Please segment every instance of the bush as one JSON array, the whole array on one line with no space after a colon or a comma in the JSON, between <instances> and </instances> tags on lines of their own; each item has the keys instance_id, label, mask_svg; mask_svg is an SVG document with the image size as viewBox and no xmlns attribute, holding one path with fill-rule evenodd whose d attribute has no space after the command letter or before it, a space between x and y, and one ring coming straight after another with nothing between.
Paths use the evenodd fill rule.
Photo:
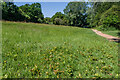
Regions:
<instances>
[{"instance_id":1,"label":"bush","mask_svg":"<svg viewBox=\"0 0 120 80\"><path fill-rule=\"evenodd\" d=\"M101 25L99 27L101 30L106 30L107 29L108 30L108 29L118 29L119 28L119 20L118 20L118 16L117 15L110 15L107 17L103 19L101 19ZM107 28L105 29L105 28ZM103 29L104 28L104 29Z\"/></svg>"},{"instance_id":2,"label":"bush","mask_svg":"<svg viewBox=\"0 0 120 80\"><path fill-rule=\"evenodd\" d=\"M62 25L63 24L63 20L59 18L55 18L54 23L56 25Z\"/></svg>"},{"instance_id":3,"label":"bush","mask_svg":"<svg viewBox=\"0 0 120 80\"><path fill-rule=\"evenodd\" d=\"M43 23L43 21L40 17L38 20L38 22Z\"/></svg>"},{"instance_id":4,"label":"bush","mask_svg":"<svg viewBox=\"0 0 120 80\"><path fill-rule=\"evenodd\" d=\"M99 28L103 30L103 28L105 28L108 30L108 29L112 29L112 30L116 29L120 29L120 18L119 13L120 15L120 10L118 6L112 6L111 8L102 14L100 21L98 24L99 26L100 24ZM101 25L102 25L102 26L101 27ZM104 30L105 30L106 29L104 29Z\"/></svg>"}]
</instances>

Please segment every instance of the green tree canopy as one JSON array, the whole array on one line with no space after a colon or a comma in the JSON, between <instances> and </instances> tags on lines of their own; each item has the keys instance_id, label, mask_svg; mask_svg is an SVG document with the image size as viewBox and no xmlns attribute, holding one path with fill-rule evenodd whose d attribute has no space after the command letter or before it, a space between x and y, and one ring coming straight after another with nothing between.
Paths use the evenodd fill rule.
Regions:
<instances>
[{"instance_id":1,"label":"green tree canopy","mask_svg":"<svg viewBox=\"0 0 120 80\"><path fill-rule=\"evenodd\" d=\"M60 12L56 12L58 13L54 13L56 14L52 16L52 19L54 22L55 18L59 18L62 19L66 16Z\"/></svg>"},{"instance_id":2,"label":"green tree canopy","mask_svg":"<svg viewBox=\"0 0 120 80\"><path fill-rule=\"evenodd\" d=\"M68 21L69 19L69 25L74 26L78 26L82 27L85 26L86 22L86 15L87 3L83 2L72 2L68 3L68 4L64 10L65 16L66 14Z\"/></svg>"},{"instance_id":3,"label":"green tree canopy","mask_svg":"<svg viewBox=\"0 0 120 80\"><path fill-rule=\"evenodd\" d=\"M56 12L58 13L54 13L56 14L52 16L53 25L54 24L59 25L63 25L64 23L65 15L60 12Z\"/></svg>"},{"instance_id":4,"label":"green tree canopy","mask_svg":"<svg viewBox=\"0 0 120 80\"><path fill-rule=\"evenodd\" d=\"M13 4L15 3L9 2L3 2L2 7L2 19L6 20L15 21L21 21L25 18L19 13L19 8L15 5Z\"/></svg>"},{"instance_id":5,"label":"green tree canopy","mask_svg":"<svg viewBox=\"0 0 120 80\"><path fill-rule=\"evenodd\" d=\"M98 25L102 25L103 30L104 29L108 29L109 27L113 27L117 29L120 29L120 6L116 5L114 5L109 9L107 10L101 15L100 20L98 24Z\"/></svg>"},{"instance_id":6,"label":"green tree canopy","mask_svg":"<svg viewBox=\"0 0 120 80\"><path fill-rule=\"evenodd\" d=\"M26 4L22 6L20 6L20 11L23 16L25 16L25 20L27 21L34 22L38 22L42 23L44 18L44 16L43 16L40 3L34 3L30 5L28 4Z\"/></svg>"},{"instance_id":7,"label":"green tree canopy","mask_svg":"<svg viewBox=\"0 0 120 80\"><path fill-rule=\"evenodd\" d=\"M112 14L112 10L110 11L109 9L114 5L119 6L120 4L120 2L94 2L90 5L92 6L87 10L88 17L87 15L87 21L89 24L90 25L93 27L96 27L100 25L100 24L101 17L103 21L103 17L106 18L104 15L105 15L106 12L107 14L108 10L110 14ZM117 13L117 15L118 15L118 14Z\"/></svg>"}]
</instances>

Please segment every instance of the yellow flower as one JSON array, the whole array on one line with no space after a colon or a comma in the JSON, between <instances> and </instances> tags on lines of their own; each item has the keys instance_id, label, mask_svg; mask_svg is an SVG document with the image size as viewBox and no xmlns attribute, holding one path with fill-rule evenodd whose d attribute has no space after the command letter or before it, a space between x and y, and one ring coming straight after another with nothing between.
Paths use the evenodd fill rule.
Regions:
<instances>
[{"instance_id":1,"label":"yellow flower","mask_svg":"<svg viewBox=\"0 0 120 80\"><path fill-rule=\"evenodd\" d=\"M117 77L120 75L116 74Z\"/></svg>"},{"instance_id":2,"label":"yellow flower","mask_svg":"<svg viewBox=\"0 0 120 80\"><path fill-rule=\"evenodd\" d=\"M4 61L5 64L7 61Z\"/></svg>"},{"instance_id":3,"label":"yellow flower","mask_svg":"<svg viewBox=\"0 0 120 80\"><path fill-rule=\"evenodd\" d=\"M70 57L72 57L72 54L70 54Z\"/></svg>"},{"instance_id":4,"label":"yellow flower","mask_svg":"<svg viewBox=\"0 0 120 80\"><path fill-rule=\"evenodd\" d=\"M37 65L35 65L35 68L37 68Z\"/></svg>"},{"instance_id":5,"label":"yellow flower","mask_svg":"<svg viewBox=\"0 0 120 80\"><path fill-rule=\"evenodd\" d=\"M96 77L93 77L94 80Z\"/></svg>"},{"instance_id":6,"label":"yellow flower","mask_svg":"<svg viewBox=\"0 0 120 80\"><path fill-rule=\"evenodd\" d=\"M98 66L95 67L98 69Z\"/></svg>"},{"instance_id":7,"label":"yellow flower","mask_svg":"<svg viewBox=\"0 0 120 80\"><path fill-rule=\"evenodd\" d=\"M46 72L47 75L50 73Z\"/></svg>"},{"instance_id":8,"label":"yellow flower","mask_svg":"<svg viewBox=\"0 0 120 80\"><path fill-rule=\"evenodd\" d=\"M58 78L59 78L58 74L57 77Z\"/></svg>"},{"instance_id":9,"label":"yellow flower","mask_svg":"<svg viewBox=\"0 0 120 80\"><path fill-rule=\"evenodd\" d=\"M8 76L9 75L5 74L4 78L7 78Z\"/></svg>"},{"instance_id":10,"label":"yellow flower","mask_svg":"<svg viewBox=\"0 0 120 80\"><path fill-rule=\"evenodd\" d=\"M17 57L17 54L15 54L14 57Z\"/></svg>"},{"instance_id":11,"label":"yellow flower","mask_svg":"<svg viewBox=\"0 0 120 80\"><path fill-rule=\"evenodd\" d=\"M99 71L102 72L102 70Z\"/></svg>"},{"instance_id":12,"label":"yellow flower","mask_svg":"<svg viewBox=\"0 0 120 80\"><path fill-rule=\"evenodd\" d=\"M81 74L79 72L79 76L81 79Z\"/></svg>"},{"instance_id":13,"label":"yellow flower","mask_svg":"<svg viewBox=\"0 0 120 80\"><path fill-rule=\"evenodd\" d=\"M68 51L68 49L65 50Z\"/></svg>"},{"instance_id":14,"label":"yellow flower","mask_svg":"<svg viewBox=\"0 0 120 80\"><path fill-rule=\"evenodd\" d=\"M56 64L59 65L59 63Z\"/></svg>"},{"instance_id":15,"label":"yellow flower","mask_svg":"<svg viewBox=\"0 0 120 80\"><path fill-rule=\"evenodd\" d=\"M96 72L95 76L99 76L98 72L97 74Z\"/></svg>"},{"instance_id":16,"label":"yellow flower","mask_svg":"<svg viewBox=\"0 0 120 80\"><path fill-rule=\"evenodd\" d=\"M51 52L55 51L53 50L52 48Z\"/></svg>"},{"instance_id":17,"label":"yellow flower","mask_svg":"<svg viewBox=\"0 0 120 80\"><path fill-rule=\"evenodd\" d=\"M54 47L54 49L57 49L57 47Z\"/></svg>"}]
</instances>

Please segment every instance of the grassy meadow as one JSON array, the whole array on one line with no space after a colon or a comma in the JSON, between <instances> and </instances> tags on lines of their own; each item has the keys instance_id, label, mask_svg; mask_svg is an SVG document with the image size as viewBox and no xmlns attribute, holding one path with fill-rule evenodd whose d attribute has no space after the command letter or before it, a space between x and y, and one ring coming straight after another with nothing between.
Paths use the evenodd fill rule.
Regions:
<instances>
[{"instance_id":1,"label":"grassy meadow","mask_svg":"<svg viewBox=\"0 0 120 80\"><path fill-rule=\"evenodd\" d=\"M2 22L2 51L3 71L3 77L6 78L99 78L97 77L106 78L117 78L118 76L118 65L117 67L118 59L118 43L112 42L109 41L102 37L95 34L92 30L88 29L74 27L66 26L49 25L45 24L26 23L12 22Z\"/></svg>"},{"instance_id":2,"label":"grassy meadow","mask_svg":"<svg viewBox=\"0 0 120 80\"><path fill-rule=\"evenodd\" d=\"M120 32L117 30L112 30L114 31L110 30L112 31L103 31L103 33L110 35L117 37L120 37L118 34Z\"/></svg>"}]
</instances>

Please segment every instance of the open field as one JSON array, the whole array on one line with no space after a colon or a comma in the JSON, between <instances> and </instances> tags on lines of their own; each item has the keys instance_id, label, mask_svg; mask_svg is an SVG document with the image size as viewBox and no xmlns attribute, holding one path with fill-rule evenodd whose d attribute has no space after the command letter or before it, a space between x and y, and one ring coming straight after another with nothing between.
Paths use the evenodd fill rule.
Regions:
<instances>
[{"instance_id":1,"label":"open field","mask_svg":"<svg viewBox=\"0 0 120 80\"><path fill-rule=\"evenodd\" d=\"M118 65L117 67L118 59L118 43L112 42L107 41L105 38L99 36L89 29L86 29L74 27L63 26L47 25L43 24L25 23L4 22L2 24L2 43L3 43L2 47L3 67L3 77L16 78L24 78L22 77L29 78L39 77L42 78L92 78L96 77L109 78L117 78L118 76Z\"/></svg>"}]
</instances>

